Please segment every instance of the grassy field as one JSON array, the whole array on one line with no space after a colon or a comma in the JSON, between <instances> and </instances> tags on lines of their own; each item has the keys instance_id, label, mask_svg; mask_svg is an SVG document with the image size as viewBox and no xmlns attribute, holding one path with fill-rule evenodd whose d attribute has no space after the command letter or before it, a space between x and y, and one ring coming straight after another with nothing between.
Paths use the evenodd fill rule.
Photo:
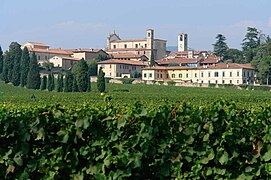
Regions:
<instances>
[{"instance_id":1,"label":"grassy field","mask_svg":"<svg viewBox=\"0 0 271 180\"><path fill-rule=\"evenodd\" d=\"M271 97L271 92L242 90L229 88L206 88L182 87L138 84L134 85L112 84L106 84L106 95L112 96L112 102L123 104L131 104L138 101L144 104L151 104L158 105L164 102L174 103L179 101L181 102L185 101L194 105L207 105L215 101L222 99L235 102L243 106L250 105L262 105L270 103ZM63 93L35 90L31 90L20 87L15 87L11 85L0 82L0 99L1 103L11 104L13 105L28 104L43 105L50 104L77 105L87 103L95 103L102 102L104 98L100 94L97 89L95 83L92 83L92 88L91 92L85 93ZM31 98L32 93L36 96L36 101L32 102Z\"/></svg>"}]
</instances>

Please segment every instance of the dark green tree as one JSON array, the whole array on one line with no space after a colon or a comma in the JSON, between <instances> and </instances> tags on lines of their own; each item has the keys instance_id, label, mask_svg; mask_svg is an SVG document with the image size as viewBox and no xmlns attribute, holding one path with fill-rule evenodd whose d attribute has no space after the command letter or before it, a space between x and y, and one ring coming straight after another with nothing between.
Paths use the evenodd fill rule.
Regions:
<instances>
[{"instance_id":1,"label":"dark green tree","mask_svg":"<svg viewBox=\"0 0 271 180\"><path fill-rule=\"evenodd\" d=\"M6 51L4 55L3 70L1 75L1 79L6 83L10 82L8 77L9 73L9 66L10 60L10 56L8 51Z\"/></svg>"},{"instance_id":2,"label":"dark green tree","mask_svg":"<svg viewBox=\"0 0 271 180\"><path fill-rule=\"evenodd\" d=\"M56 88L57 92L62 92L63 90L63 77L62 73L59 73L57 79L57 90Z\"/></svg>"},{"instance_id":3,"label":"dark green tree","mask_svg":"<svg viewBox=\"0 0 271 180\"><path fill-rule=\"evenodd\" d=\"M225 36L221 34L218 34L216 37L216 42L217 43L213 44L214 48L213 52L216 56L221 57L222 60L224 60L224 56L225 56L229 48L228 49L228 45L227 45Z\"/></svg>"},{"instance_id":4,"label":"dark green tree","mask_svg":"<svg viewBox=\"0 0 271 180\"><path fill-rule=\"evenodd\" d=\"M81 92L87 92L89 90L90 86L90 77L88 73L88 66L85 60L83 59L82 59L76 64L75 64L72 70L77 82L78 87L78 91Z\"/></svg>"},{"instance_id":5,"label":"dark green tree","mask_svg":"<svg viewBox=\"0 0 271 180\"><path fill-rule=\"evenodd\" d=\"M21 58L22 54L21 45L16 42L12 42L9 47L10 58L12 63L12 68L10 68L11 72L9 76L10 80L13 84L14 86L18 86L20 84L21 70L20 66L21 64Z\"/></svg>"},{"instance_id":6,"label":"dark green tree","mask_svg":"<svg viewBox=\"0 0 271 180\"><path fill-rule=\"evenodd\" d=\"M1 46L0 47L0 75L2 73L3 69L3 63L4 59L3 56L3 52Z\"/></svg>"},{"instance_id":7,"label":"dark green tree","mask_svg":"<svg viewBox=\"0 0 271 180\"><path fill-rule=\"evenodd\" d=\"M48 78L47 87L48 91L53 91L54 89L54 76L52 70L48 76Z\"/></svg>"},{"instance_id":8,"label":"dark green tree","mask_svg":"<svg viewBox=\"0 0 271 180\"><path fill-rule=\"evenodd\" d=\"M105 90L105 76L104 78L105 74L102 69L102 67L100 67L99 72L97 79L97 87L100 92L104 92Z\"/></svg>"},{"instance_id":9,"label":"dark green tree","mask_svg":"<svg viewBox=\"0 0 271 180\"><path fill-rule=\"evenodd\" d=\"M244 39L243 40L242 47L245 58L246 58L246 62L250 63L256 54L256 48L260 45L259 38L259 33L257 29L252 27L248 27L247 30L247 32Z\"/></svg>"},{"instance_id":10,"label":"dark green tree","mask_svg":"<svg viewBox=\"0 0 271 180\"><path fill-rule=\"evenodd\" d=\"M79 92L78 87L77 81L74 75L73 77L72 90L72 92Z\"/></svg>"},{"instance_id":11,"label":"dark green tree","mask_svg":"<svg viewBox=\"0 0 271 180\"><path fill-rule=\"evenodd\" d=\"M96 60L88 60L87 62L89 69L89 75L92 76L96 76L97 75L98 67Z\"/></svg>"},{"instance_id":12,"label":"dark green tree","mask_svg":"<svg viewBox=\"0 0 271 180\"><path fill-rule=\"evenodd\" d=\"M110 59L111 57L108 55L102 55L100 54L94 59L98 62Z\"/></svg>"},{"instance_id":13,"label":"dark green tree","mask_svg":"<svg viewBox=\"0 0 271 180\"><path fill-rule=\"evenodd\" d=\"M150 65L151 67L155 65L154 55L153 50L152 48L151 50L151 54L150 61Z\"/></svg>"},{"instance_id":14,"label":"dark green tree","mask_svg":"<svg viewBox=\"0 0 271 180\"><path fill-rule=\"evenodd\" d=\"M43 76L42 78L41 85L41 90L45 90L47 87L47 76Z\"/></svg>"},{"instance_id":15,"label":"dark green tree","mask_svg":"<svg viewBox=\"0 0 271 180\"><path fill-rule=\"evenodd\" d=\"M226 61L234 63L245 63L245 59L244 59L242 51L241 51L237 49L233 49L232 48L228 49L228 50L224 57L224 61Z\"/></svg>"},{"instance_id":16,"label":"dark green tree","mask_svg":"<svg viewBox=\"0 0 271 180\"><path fill-rule=\"evenodd\" d=\"M26 87L30 89L40 89L41 80L40 75L39 68L36 55L34 54L36 53L33 53L30 59L29 70L27 77L27 82Z\"/></svg>"},{"instance_id":17,"label":"dark green tree","mask_svg":"<svg viewBox=\"0 0 271 180\"><path fill-rule=\"evenodd\" d=\"M66 71L64 81L64 92L72 92L73 88L72 90L73 84L73 76L71 72L70 71Z\"/></svg>"},{"instance_id":18,"label":"dark green tree","mask_svg":"<svg viewBox=\"0 0 271 180\"><path fill-rule=\"evenodd\" d=\"M27 47L25 47L22 52L21 61L21 72L20 83L23 88L26 84L27 80L27 76L29 71L30 55L28 50Z\"/></svg>"},{"instance_id":19,"label":"dark green tree","mask_svg":"<svg viewBox=\"0 0 271 180\"><path fill-rule=\"evenodd\" d=\"M266 56L262 58L260 62L258 67L259 75L261 79L261 81L264 85L266 83L268 86L270 83L271 67L271 56Z\"/></svg>"}]
</instances>

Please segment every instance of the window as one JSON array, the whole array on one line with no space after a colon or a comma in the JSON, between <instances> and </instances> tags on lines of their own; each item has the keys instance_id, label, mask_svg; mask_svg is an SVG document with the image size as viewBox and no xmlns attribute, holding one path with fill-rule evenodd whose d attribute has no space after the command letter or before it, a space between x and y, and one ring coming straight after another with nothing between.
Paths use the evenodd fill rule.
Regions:
<instances>
[{"instance_id":1,"label":"window","mask_svg":"<svg viewBox=\"0 0 271 180\"><path fill-rule=\"evenodd\" d=\"M40 60L40 56L38 56L38 60Z\"/></svg>"},{"instance_id":2,"label":"window","mask_svg":"<svg viewBox=\"0 0 271 180\"><path fill-rule=\"evenodd\" d=\"M224 82L226 81L222 80L222 84L226 83Z\"/></svg>"},{"instance_id":3,"label":"window","mask_svg":"<svg viewBox=\"0 0 271 180\"><path fill-rule=\"evenodd\" d=\"M151 33L148 33L148 37L151 37Z\"/></svg>"},{"instance_id":4,"label":"window","mask_svg":"<svg viewBox=\"0 0 271 180\"><path fill-rule=\"evenodd\" d=\"M209 71L208 73L208 77L211 77L211 73Z\"/></svg>"},{"instance_id":5,"label":"window","mask_svg":"<svg viewBox=\"0 0 271 180\"><path fill-rule=\"evenodd\" d=\"M237 75L239 78L240 73L238 70Z\"/></svg>"},{"instance_id":6,"label":"window","mask_svg":"<svg viewBox=\"0 0 271 180\"><path fill-rule=\"evenodd\" d=\"M135 48L138 48L138 44L135 44Z\"/></svg>"},{"instance_id":7,"label":"window","mask_svg":"<svg viewBox=\"0 0 271 180\"><path fill-rule=\"evenodd\" d=\"M189 76L188 72L187 74L186 72L186 78L190 77Z\"/></svg>"},{"instance_id":8,"label":"window","mask_svg":"<svg viewBox=\"0 0 271 180\"><path fill-rule=\"evenodd\" d=\"M232 72L230 72L230 77L232 77Z\"/></svg>"},{"instance_id":9,"label":"window","mask_svg":"<svg viewBox=\"0 0 271 180\"><path fill-rule=\"evenodd\" d=\"M239 80L237 80L237 84L239 84Z\"/></svg>"},{"instance_id":10,"label":"window","mask_svg":"<svg viewBox=\"0 0 271 180\"><path fill-rule=\"evenodd\" d=\"M120 68L121 70L121 66L120 64Z\"/></svg>"},{"instance_id":11,"label":"window","mask_svg":"<svg viewBox=\"0 0 271 180\"><path fill-rule=\"evenodd\" d=\"M125 43L124 48L127 48L127 44L126 45Z\"/></svg>"},{"instance_id":12,"label":"window","mask_svg":"<svg viewBox=\"0 0 271 180\"><path fill-rule=\"evenodd\" d=\"M118 77L118 73L116 73L116 77Z\"/></svg>"},{"instance_id":13,"label":"window","mask_svg":"<svg viewBox=\"0 0 271 180\"><path fill-rule=\"evenodd\" d=\"M204 77L204 73L202 71L201 73L201 77Z\"/></svg>"},{"instance_id":14,"label":"window","mask_svg":"<svg viewBox=\"0 0 271 180\"><path fill-rule=\"evenodd\" d=\"M175 78L175 74L172 74L172 78Z\"/></svg>"},{"instance_id":15,"label":"window","mask_svg":"<svg viewBox=\"0 0 271 180\"><path fill-rule=\"evenodd\" d=\"M116 49L116 45L113 45L113 48Z\"/></svg>"},{"instance_id":16,"label":"window","mask_svg":"<svg viewBox=\"0 0 271 180\"><path fill-rule=\"evenodd\" d=\"M152 73L151 74L150 72L149 77L152 78Z\"/></svg>"},{"instance_id":17,"label":"window","mask_svg":"<svg viewBox=\"0 0 271 180\"><path fill-rule=\"evenodd\" d=\"M211 83L209 79L208 82L209 85Z\"/></svg>"},{"instance_id":18,"label":"window","mask_svg":"<svg viewBox=\"0 0 271 180\"><path fill-rule=\"evenodd\" d=\"M232 80L230 80L230 84L232 84Z\"/></svg>"},{"instance_id":19,"label":"window","mask_svg":"<svg viewBox=\"0 0 271 180\"><path fill-rule=\"evenodd\" d=\"M222 75L222 77L225 77L225 72L223 70Z\"/></svg>"},{"instance_id":20,"label":"window","mask_svg":"<svg viewBox=\"0 0 271 180\"><path fill-rule=\"evenodd\" d=\"M112 68L110 63L110 70Z\"/></svg>"},{"instance_id":21,"label":"window","mask_svg":"<svg viewBox=\"0 0 271 180\"><path fill-rule=\"evenodd\" d=\"M219 76L218 72L215 72L214 75L214 77L218 77Z\"/></svg>"},{"instance_id":22,"label":"window","mask_svg":"<svg viewBox=\"0 0 271 180\"><path fill-rule=\"evenodd\" d=\"M166 74L166 78L170 77L168 76L170 75Z\"/></svg>"},{"instance_id":23,"label":"window","mask_svg":"<svg viewBox=\"0 0 271 180\"><path fill-rule=\"evenodd\" d=\"M215 84L217 84L217 80L216 79Z\"/></svg>"},{"instance_id":24,"label":"window","mask_svg":"<svg viewBox=\"0 0 271 180\"><path fill-rule=\"evenodd\" d=\"M146 72L145 74L144 72L144 78L148 77L147 76Z\"/></svg>"},{"instance_id":25,"label":"window","mask_svg":"<svg viewBox=\"0 0 271 180\"><path fill-rule=\"evenodd\" d=\"M147 48L147 44L145 44L145 48Z\"/></svg>"},{"instance_id":26,"label":"window","mask_svg":"<svg viewBox=\"0 0 271 180\"><path fill-rule=\"evenodd\" d=\"M201 83L203 84L204 83L202 79Z\"/></svg>"},{"instance_id":27,"label":"window","mask_svg":"<svg viewBox=\"0 0 271 180\"><path fill-rule=\"evenodd\" d=\"M180 72L179 77L180 78L182 78L182 74Z\"/></svg>"},{"instance_id":28,"label":"window","mask_svg":"<svg viewBox=\"0 0 271 180\"><path fill-rule=\"evenodd\" d=\"M195 79L197 77L197 73L195 73L194 75Z\"/></svg>"},{"instance_id":29,"label":"window","mask_svg":"<svg viewBox=\"0 0 271 180\"><path fill-rule=\"evenodd\" d=\"M157 74L157 78L161 77L160 76L160 74Z\"/></svg>"},{"instance_id":30,"label":"window","mask_svg":"<svg viewBox=\"0 0 271 180\"><path fill-rule=\"evenodd\" d=\"M163 77L161 73L160 76L161 79Z\"/></svg>"},{"instance_id":31,"label":"window","mask_svg":"<svg viewBox=\"0 0 271 180\"><path fill-rule=\"evenodd\" d=\"M47 56L45 56L45 60L47 60Z\"/></svg>"}]
</instances>

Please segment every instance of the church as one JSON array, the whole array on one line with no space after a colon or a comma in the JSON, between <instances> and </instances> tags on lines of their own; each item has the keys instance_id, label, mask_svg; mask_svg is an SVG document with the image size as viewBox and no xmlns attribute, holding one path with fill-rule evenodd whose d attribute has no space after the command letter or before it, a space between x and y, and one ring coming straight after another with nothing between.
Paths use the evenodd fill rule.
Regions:
<instances>
[{"instance_id":1,"label":"church","mask_svg":"<svg viewBox=\"0 0 271 180\"><path fill-rule=\"evenodd\" d=\"M106 52L114 57L114 55L121 54L126 53L124 54L128 54L145 55L150 61L151 54L151 50L153 50L154 59L161 59L166 57L166 45L167 41L166 40L158 39L154 38L154 30L152 29L147 29L146 34L146 38L137 39L123 40L118 36L115 32L109 35L107 39L107 47Z\"/></svg>"}]
</instances>

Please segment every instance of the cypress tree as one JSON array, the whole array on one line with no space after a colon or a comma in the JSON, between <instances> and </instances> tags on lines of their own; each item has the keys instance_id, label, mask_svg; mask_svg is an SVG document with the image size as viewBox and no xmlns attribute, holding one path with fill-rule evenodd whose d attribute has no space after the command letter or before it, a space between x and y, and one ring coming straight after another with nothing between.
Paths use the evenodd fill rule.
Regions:
<instances>
[{"instance_id":1,"label":"cypress tree","mask_svg":"<svg viewBox=\"0 0 271 180\"><path fill-rule=\"evenodd\" d=\"M73 76L72 90L74 92L78 92L79 91L78 88L77 80L75 76Z\"/></svg>"},{"instance_id":2,"label":"cypress tree","mask_svg":"<svg viewBox=\"0 0 271 180\"><path fill-rule=\"evenodd\" d=\"M1 46L0 47L0 75L2 73L3 69L3 60L4 62L3 56L3 52Z\"/></svg>"},{"instance_id":3,"label":"cypress tree","mask_svg":"<svg viewBox=\"0 0 271 180\"><path fill-rule=\"evenodd\" d=\"M41 83L41 90L45 90L47 86L47 76L43 76Z\"/></svg>"},{"instance_id":4,"label":"cypress tree","mask_svg":"<svg viewBox=\"0 0 271 180\"><path fill-rule=\"evenodd\" d=\"M54 79L53 75L52 70L51 72L48 76L48 80L47 87L48 91L53 91L54 87L54 82L53 77Z\"/></svg>"},{"instance_id":5,"label":"cypress tree","mask_svg":"<svg viewBox=\"0 0 271 180\"><path fill-rule=\"evenodd\" d=\"M26 87L30 89L40 89L41 80L40 76L39 69L37 61L37 57L36 57L35 53L33 53L30 59L29 70L27 77L27 82Z\"/></svg>"},{"instance_id":6,"label":"cypress tree","mask_svg":"<svg viewBox=\"0 0 271 180\"><path fill-rule=\"evenodd\" d=\"M10 82L9 81L8 74L9 70L10 56L8 51L6 51L4 55L3 70L1 75L1 79L6 83Z\"/></svg>"},{"instance_id":7,"label":"cypress tree","mask_svg":"<svg viewBox=\"0 0 271 180\"><path fill-rule=\"evenodd\" d=\"M104 76L105 74L102 69L102 67L100 67L97 80L97 85L98 89L100 92L104 92L105 90L105 80Z\"/></svg>"},{"instance_id":8,"label":"cypress tree","mask_svg":"<svg viewBox=\"0 0 271 180\"><path fill-rule=\"evenodd\" d=\"M62 92L63 90L63 75L60 73L59 72L57 79L57 90L56 88L57 92Z\"/></svg>"},{"instance_id":9,"label":"cypress tree","mask_svg":"<svg viewBox=\"0 0 271 180\"><path fill-rule=\"evenodd\" d=\"M21 62L21 58L22 54L21 45L16 42L12 42L9 47L10 57L11 61L13 65L11 69L11 75L10 80L13 84L14 86L18 86L20 84L21 70L20 66Z\"/></svg>"},{"instance_id":10,"label":"cypress tree","mask_svg":"<svg viewBox=\"0 0 271 180\"><path fill-rule=\"evenodd\" d=\"M81 92L86 92L90 87L90 80L88 72L88 66L85 60L83 59L82 59L75 65L74 72L76 79L78 87L78 91Z\"/></svg>"},{"instance_id":11,"label":"cypress tree","mask_svg":"<svg viewBox=\"0 0 271 180\"><path fill-rule=\"evenodd\" d=\"M72 92L73 82L73 77L70 71L67 71L65 76L64 83L64 92Z\"/></svg>"},{"instance_id":12,"label":"cypress tree","mask_svg":"<svg viewBox=\"0 0 271 180\"><path fill-rule=\"evenodd\" d=\"M27 81L27 77L29 70L30 57L28 49L25 47L22 52L21 63L21 72L20 83L23 88L25 86Z\"/></svg>"}]
</instances>

